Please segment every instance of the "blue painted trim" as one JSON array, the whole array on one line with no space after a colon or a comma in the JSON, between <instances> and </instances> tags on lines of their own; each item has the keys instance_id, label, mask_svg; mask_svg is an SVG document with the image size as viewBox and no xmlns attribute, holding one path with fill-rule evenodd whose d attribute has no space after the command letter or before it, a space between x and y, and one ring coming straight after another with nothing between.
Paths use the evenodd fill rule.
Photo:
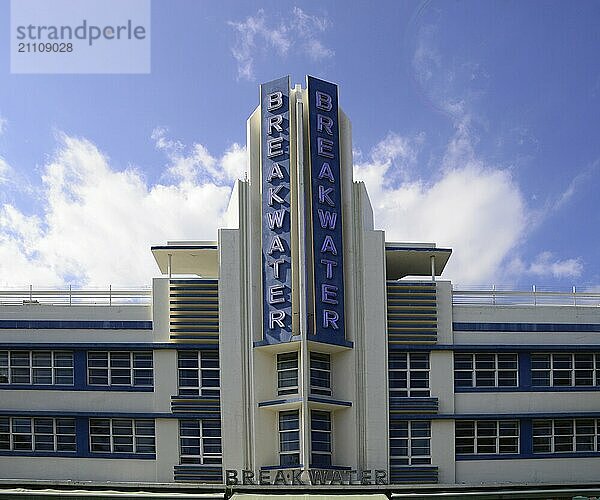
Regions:
<instances>
[{"instance_id":1,"label":"blue painted trim","mask_svg":"<svg viewBox=\"0 0 600 500\"><path fill-rule=\"evenodd\" d=\"M547 392L589 392L600 391L600 386L586 386L564 387L542 387L532 386L528 388L516 387L456 387L454 393L469 393L478 392L485 393L496 392L500 393L511 392L528 392L532 393Z\"/></svg>"},{"instance_id":2,"label":"blue painted trim","mask_svg":"<svg viewBox=\"0 0 600 500\"><path fill-rule=\"evenodd\" d=\"M395 251L420 251L427 252L438 251L451 253L452 249L447 248L427 247L397 247L385 246L386 251L390 250ZM397 283L402 284L407 283L416 284L420 282L411 282L397 281Z\"/></svg>"},{"instance_id":3,"label":"blue painted trim","mask_svg":"<svg viewBox=\"0 0 600 500\"><path fill-rule=\"evenodd\" d=\"M476 414L451 414L393 413L389 415L390 420L486 420L510 420L530 418L538 419L565 418L573 419L580 418L600 418L600 412L564 412L560 413L541 412L537 413L510 413Z\"/></svg>"},{"instance_id":4,"label":"blue painted trim","mask_svg":"<svg viewBox=\"0 0 600 500\"><path fill-rule=\"evenodd\" d=\"M120 392L154 392L154 388L118 387L95 387L89 386L81 388L73 386L57 385L12 385L8 384L6 385L0 385L0 390L16 390L21 391L25 390L42 391L86 391L97 391Z\"/></svg>"},{"instance_id":5,"label":"blue painted trim","mask_svg":"<svg viewBox=\"0 0 600 500\"><path fill-rule=\"evenodd\" d=\"M486 455L455 455L455 461L471 461L494 460L511 460L519 459L517 460L530 459L551 459L570 458L568 459L577 458L600 458L600 452L590 453L592 452L582 452L580 453L566 453L544 454L508 454Z\"/></svg>"},{"instance_id":6,"label":"blue painted trim","mask_svg":"<svg viewBox=\"0 0 600 500\"><path fill-rule=\"evenodd\" d=\"M340 406L349 407L353 406L351 401L345 401L339 400L329 399L325 397L311 396L309 396L308 399L309 402L313 402L330 404Z\"/></svg>"},{"instance_id":7,"label":"blue painted trim","mask_svg":"<svg viewBox=\"0 0 600 500\"><path fill-rule=\"evenodd\" d=\"M315 337L308 338L309 341L323 344L340 346L343 347L353 348L354 344L352 341L345 340L341 340L334 342L327 342L324 340L319 338Z\"/></svg>"},{"instance_id":8,"label":"blue painted trim","mask_svg":"<svg viewBox=\"0 0 600 500\"><path fill-rule=\"evenodd\" d=\"M312 465L308 466L312 469L323 470L332 470L349 471L353 470L353 468L349 466L343 466L329 465L331 466L323 465Z\"/></svg>"},{"instance_id":9,"label":"blue painted trim","mask_svg":"<svg viewBox=\"0 0 600 500\"><path fill-rule=\"evenodd\" d=\"M156 246L151 246L151 251L158 250L171 250L178 249L176 250L184 249L182 250L212 249L217 249L219 245L216 244L212 245L178 245ZM180 281L178 280L170 280L173 281ZM201 281L200 279L196 281Z\"/></svg>"},{"instance_id":10,"label":"blue painted trim","mask_svg":"<svg viewBox=\"0 0 600 500\"><path fill-rule=\"evenodd\" d=\"M134 320L130 321L126 320L119 321L77 320L0 320L0 329L101 329L152 330L152 321L140 321Z\"/></svg>"},{"instance_id":11,"label":"blue painted trim","mask_svg":"<svg viewBox=\"0 0 600 500\"><path fill-rule=\"evenodd\" d=\"M464 455L455 455L455 461L468 461L491 460L495 460L520 459L525 458L520 454L482 454Z\"/></svg>"},{"instance_id":12,"label":"blue painted trim","mask_svg":"<svg viewBox=\"0 0 600 500\"><path fill-rule=\"evenodd\" d=\"M521 455L525 456L532 455L533 451L533 436L532 419L528 418L520 419L520 451Z\"/></svg>"},{"instance_id":13,"label":"blue painted trim","mask_svg":"<svg viewBox=\"0 0 600 500\"><path fill-rule=\"evenodd\" d=\"M437 344L433 345L427 344L395 344L390 342L387 348L391 350L412 351L424 351L443 350L461 352L486 352L490 353L501 352L542 352L546 353L551 352L600 352L600 344L559 344L555 345L541 344L524 344L518 345L496 344Z\"/></svg>"},{"instance_id":14,"label":"blue painted trim","mask_svg":"<svg viewBox=\"0 0 600 500\"><path fill-rule=\"evenodd\" d=\"M303 338L299 335L294 335L286 342L282 342L278 344L276 344L270 343L265 340L255 341L253 343L253 347L258 348L256 347L261 347L277 345L294 342L299 341Z\"/></svg>"},{"instance_id":15,"label":"blue painted trim","mask_svg":"<svg viewBox=\"0 0 600 500\"><path fill-rule=\"evenodd\" d=\"M295 465L291 466L292 465L284 466L280 465L268 466L262 466L261 465L260 470L286 470L299 469L304 467L304 465L302 464L297 464L299 465Z\"/></svg>"},{"instance_id":16,"label":"blue painted trim","mask_svg":"<svg viewBox=\"0 0 600 500\"><path fill-rule=\"evenodd\" d=\"M124 453L116 453L112 454L108 453L94 453L90 452L90 453L86 455L82 455L77 458L85 458L108 459L113 459L142 460L156 460L156 454L146 454Z\"/></svg>"},{"instance_id":17,"label":"blue painted trim","mask_svg":"<svg viewBox=\"0 0 600 500\"><path fill-rule=\"evenodd\" d=\"M15 410L0 409L0 415L5 416L34 416L57 417L74 417L107 418L174 418L178 419L185 418L194 418L195 413L190 413L185 417L180 414L176 415L171 413L159 412L111 412L77 411L65 410L61 411L55 410L25 410L21 409Z\"/></svg>"},{"instance_id":18,"label":"blue painted trim","mask_svg":"<svg viewBox=\"0 0 600 500\"><path fill-rule=\"evenodd\" d=\"M21 451L0 451L0 456L7 456L30 457L42 457L65 458L80 458L77 452L73 452L57 451L58 452L42 451L29 452Z\"/></svg>"},{"instance_id":19,"label":"blue painted trim","mask_svg":"<svg viewBox=\"0 0 600 500\"><path fill-rule=\"evenodd\" d=\"M527 352L518 352L518 380L519 388L523 391L531 391L531 382L532 378L531 369L531 353Z\"/></svg>"},{"instance_id":20,"label":"blue painted trim","mask_svg":"<svg viewBox=\"0 0 600 500\"><path fill-rule=\"evenodd\" d=\"M0 390L16 390L20 391L27 390L52 390L67 391L71 391L78 390L72 385L35 385L31 384L27 385L19 384L0 384Z\"/></svg>"},{"instance_id":21,"label":"blue painted trim","mask_svg":"<svg viewBox=\"0 0 600 500\"><path fill-rule=\"evenodd\" d=\"M600 452L574 452L572 453L567 453L541 454L533 453L529 455L522 455L521 458L532 459L541 459L564 458L591 458L600 457Z\"/></svg>"},{"instance_id":22,"label":"blue painted trim","mask_svg":"<svg viewBox=\"0 0 600 500\"><path fill-rule=\"evenodd\" d=\"M82 350L75 350L73 353L74 382L73 390L85 390L87 383L87 355L86 351Z\"/></svg>"},{"instance_id":23,"label":"blue painted trim","mask_svg":"<svg viewBox=\"0 0 600 500\"><path fill-rule=\"evenodd\" d=\"M274 400L265 401L261 402L258 403L258 407L265 407L290 403L302 402L302 398L297 397L295 398L286 398Z\"/></svg>"},{"instance_id":24,"label":"blue painted trim","mask_svg":"<svg viewBox=\"0 0 600 500\"><path fill-rule=\"evenodd\" d=\"M526 391L518 387L455 387L454 392L457 393L485 393L494 392L503 393L526 392L531 392L530 389Z\"/></svg>"},{"instance_id":25,"label":"blue painted trim","mask_svg":"<svg viewBox=\"0 0 600 500\"><path fill-rule=\"evenodd\" d=\"M87 417L77 416L75 420L76 444L77 454L81 456L87 456L89 453L89 421Z\"/></svg>"},{"instance_id":26,"label":"blue painted trim","mask_svg":"<svg viewBox=\"0 0 600 500\"><path fill-rule=\"evenodd\" d=\"M554 332L562 332L566 333L573 332L600 332L600 324L581 324L559 323L479 323L453 322L452 326L454 331L472 332L539 332L543 333Z\"/></svg>"},{"instance_id":27,"label":"blue painted trim","mask_svg":"<svg viewBox=\"0 0 600 500\"><path fill-rule=\"evenodd\" d=\"M122 350L134 350L136 351L143 350L219 350L218 343L198 343L180 342L163 343L141 342L126 342L121 343L113 342L99 342L95 343L83 342L43 343L22 342L16 343L10 343L4 342L0 344L0 349L17 350L23 349L30 350Z\"/></svg>"}]
</instances>

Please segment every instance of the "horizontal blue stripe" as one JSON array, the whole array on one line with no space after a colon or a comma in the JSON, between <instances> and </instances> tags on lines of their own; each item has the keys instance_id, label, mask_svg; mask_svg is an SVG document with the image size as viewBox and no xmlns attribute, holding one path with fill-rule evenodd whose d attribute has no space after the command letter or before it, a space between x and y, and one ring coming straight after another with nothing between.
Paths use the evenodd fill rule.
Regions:
<instances>
[{"instance_id":1,"label":"horizontal blue stripe","mask_svg":"<svg viewBox=\"0 0 600 500\"><path fill-rule=\"evenodd\" d=\"M59 452L54 452L44 451L36 452L14 451L4 451L0 451L0 456L40 457L67 458L87 458L110 459L126 459L130 460L134 459L147 460L156 460L156 454L114 453L116 454L104 453L99 453Z\"/></svg>"},{"instance_id":2,"label":"horizontal blue stripe","mask_svg":"<svg viewBox=\"0 0 600 500\"><path fill-rule=\"evenodd\" d=\"M535 419L551 419L565 418L569 419L582 418L600 418L600 412L564 412L560 413L556 412L520 413L511 412L513 413L457 414L417 414L399 413L390 414L390 420L431 420L435 419L450 420L513 420L522 418Z\"/></svg>"},{"instance_id":3,"label":"horizontal blue stripe","mask_svg":"<svg viewBox=\"0 0 600 500\"><path fill-rule=\"evenodd\" d=\"M33 410L14 409L10 410L0 409L0 416L23 416L46 417L79 417L102 418L134 418L157 419L168 419L172 418L177 419L200 418L220 418L220 413L190 412L185 415L162 412L121 412L109 411L101 412L61 410L63 411Z\"/></svg>"},{"instance_id":4,"label":"horizontal blue stripe","mask_svg":"<svg viewBox=\"0 0 600 500\"><path fill-rule=\"evenodd\" d=\"M444 252L451 253L452 249L447 248L427 247L399 247L385 246L385 251L411 251L434 252Z\"/></svg>"},{"instance_id":5,"label":"horizontal blue stripe","mask_svg":"<svg viewBox=\"0 0 600 500\"><path fill-rule=\"evenodd\" d=\"M81 320L0 320L0 329L105 329L148 330L152 330L152 321L125 320L121 321Z\"/></svg>"},{"instance_id":6,"label":"horizontal blue stripe","mask_svg":"<svg viewBox=\"0 0 600 500\"><path fill-rule=\"evenodd\" d=\"M112 392L139 392L154 393L154 387L117 386L86 386L80 387L72 385L67 386L63 385L39 385L7 384L0 384L0 390L16 390L20 391L25 390L47 390L70 391L75 391L82 392L86 391L95 392L99 391Z\"/></svg>"},{"instance_id":7,"label":"horizontal blue stripe","mask_svg":"<svg viewBox=\"0 0 600 500\"><path fill-rule=\"evenodd\" d=\"M254 347L267 347L273 345L268 343L268 342L264 340L259 340L261 341L254 341L253 346ZM300 341L302 337L299 335L295 335L290 338L289 342L291 342Z\"/></svg>"},{"instance_id":8,"label":"horizontal blue stripe","mask_svg":"<svg viewBox=\"0 0 600 500\"><path fill-rule=\"evenodd\" d=\"M554 387L531 387L527 388L515 387L455 387L454 393L490 392L521 392L528 393L551 392L579 392L600 391L600 386L599 386Z\"/></svg>"},{"instance_id":9,"label":"horizontal blue stripe","mask_svg":"<svg viewBox=\"0 0 600 500\"><path fill-rule=\"evenodd\" d=\"M158 250L168 250L181 249L187 250L210 249L216 249L218 248L217 244L212 244L210 245L178 245L156 246L151 246L151 251Z\"/></svg>"},{"instance_id":10,"label":"horizontal blue stripe","mask_svg":"<svg viewBox=\"0 0 600 500\"><path fill-rule=\"evenodd\" d=\"M501 454L479 455L455 455L455 461L472 461L491 460L540 459L581 458L589 458L600 457L600 452L573 452L571 453L545 453L535 454L531 453L523 454Z\"/></svg>"},{"instance_id":11,"label":"horizontal blue stripe","mask_svg":"<svg viewBox=\"0 0 600 500\"><path fill-rule=\"evenodd\" d=\"M461 352L485 352L489 353L500 352L540 352L544 353L553 352L600 352L600 344L525 344L520 345L512 344L446 344L424 345L415 344L409 345L401 345L389 344L388 349L392 350L411 351L428 351L441 350Z\"/></svg>"},{"instance_id":12,"label":"horizontal blue stripe","mask_svg":"<svg viewBox=\"0 0 600 500\"><path fill-rule=\"evenodd\" d=\"M600 332L600 324L583 324L561 323L477 323L453 322L453 331L481 332L576 332Z\"/></svg>"},{"instance_id":13,"label":"horizontal blue stripe","mask_svg":"<svg viewBox=\"0 0 600 500\"><path fill-rule=\"evenodd\" d=\"M263 407L283 404L290 403L300 402L302 399L298 397L294 398L285 398L260 402L258 403L258 407Z\"/></svg>"},{"instance_id":14,"label":"horizontal blue stripe","mask_svg":"<svg viewBox=\"0 0 600 500\"><path fill-rule=\"evenodd\" d=\"M281 465L265 466L261 466L260 469L263 470L284 470L299 469L304 467L303 464L299 464L295 465Z\"/></svg>"},{"instance_id":15,"label":"horizontal blue stripe","mask_svg":"<svg viewBox=\"0 0 600 500\"><path fill-rule=\"evenodd\" d=\"M307 401L314 402L323 403L335 405L340 406L351 407L353 402L347 401L329 399L325 397L309 396Z\"/></svg>"},{"instance_id":16,"label":"horizontal blue stripe","mask_svg":"<svg viewBox=\"0 0 600 500\"><path fill-rule=\"evenodd\" d=\"M0 349L11 350L25 349L30 350L99 350L97 349L106 350L162 350L166 349L175 350L218 350L218 344L212 343L203 344L201 343L161 343L141 342L137 343L129 342L125 343L105 342L92 343L86 342L41 343L24 342L12 343L0 343Z\"/></svg>"}]
</instances>

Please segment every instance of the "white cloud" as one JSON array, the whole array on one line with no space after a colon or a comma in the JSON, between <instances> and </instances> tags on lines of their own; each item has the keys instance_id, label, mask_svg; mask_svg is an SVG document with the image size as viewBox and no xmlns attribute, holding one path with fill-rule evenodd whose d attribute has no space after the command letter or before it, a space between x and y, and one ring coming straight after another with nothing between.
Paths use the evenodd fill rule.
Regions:
<instances>
[{"instance_id":1,"label":"white cloud","mask_svg":"<svg viewBox=\"0 0 600 500\"><path fill-rule=\"evenodd\" d=\"M11 169L8 163L0 156L0 185L7 183L9 180L9 174L11 170Z\"/></svg>"},{"instance_id":2,"label":"white cloud","mask_svg":"<svg viewBox=\"0 0 600 500\"><path fill-rule=\"evenodd\" d=\"M542 278L577 278L583 273L583 264L580 258L557 259L551 252L542 252L529 264L517 256L528 233L539 218L539 214L528 207L521 191L508 169L488 163L476 154L474 144L477 140L471 132L469 116L465 115L455 125L455 132L448 142L437 173L432 181L414 176L420 150L425 136L405 137L390 133L366 155L359 151L354 154L354 179L364 181L370 196L374 211L376 227L386 229L386 241L417 242L432 242L453 248L453 254L444 274L445 278L466 286L509 283L523 276ZM582 182L577 178L572 184Z\"/></svg>"},{"instance_id":3,"label":"white cloud","mask_svg":"<svg viewBox=\"0 0 600 500\"><path fill-rule=\"evenodd\" d=\"M390 185L387 181L398 168L394 163L401 163L399 169L416 162L421 138L404 138L391 134L372 149L370 159L356 164L354 170L356 179L364 180L374 208L376 226L386 229L386 241L432 242L453 248L454 252L445 273L446 277L463 284L478 284L491 280L502 272L503 264L509 252L517 246L526 229L528 215L522 194L508 171L485 163L475 156L467 127L458 127L456 133L449 143L437 179L432 182L406 177L397 185Z\"/></svg>"},{"instance_id":4,"label":"white cloud","mask_svg":"<svg viewBox=\"0 0 600 500\"><path fill-rule=\"evenodd\" d=\"M63 135L55 155L43 168L43 196L45 203L43 214L29 216L10 204L0 206L0 285L63 285L67 283L89 286L106 286L110 284L134 285L148 284L150 277L158 273L150 249L151 245L179 239L215 239L222 214L228 202L232 181L245 167L245 149L235 144L220 157L214 157L200 144L194 144L187 153L184 145L168 139L164 129L156 129L154 136L157 147L167 153L168 161L165 177L172 181L148 185L141 172L133 168L118 172L111 166L110 159L88 140Z\"/></svg>"},{"instance_id":5,"label":"white cloud","mask_svg":"<svg viewBox=\"0 0 600 500\"><path fill-rule=\"evenodd\" d=\"M284 59L293 47L300 53L306 55L311 59L317 61L333 57L335 52L326 46L319 38L320 34L324 33L331 24L328 18L308 14L298 7L294 7L287 21L276 21L267 17L263 9L259 9L255 15L249 16L244 21L228 21L228 25L234 29L236 37L235 42L231 49L232 54L238 65L238 77L253 81L254 77L255 58L258 56L272 58L276 56Z\"/></svg>"},{"instance_id":6,"label":"white cloud","mask_svg":"<svg viewBox=\"0 0 600 500\"><path fill-rule=\"evenodd\" d=\"M6 131L7 121L7 120L1 116L0 117L0 135L4 135L2 134Z\"/></svg>"},{"instance_id":7,"label":"white cloud","mask_svg":"<svg viewBox=\"0 0 600 500\"><path fill-rule=\"evenodd\" d=\"M561 260L555 258L552 252L548 251L544 251L537 255L533 261L529 264L524 263L518 256L509 263L509 271L514 274L527 275L544 278L552 277L555 278L576 278L582 275L583 265L580 258L572 258Z\"/></svg>"},{"instance_id":8,"label":"white cloud","mask_svg":"<svg viewBox=\"0 0 600 500\"><path fill-rule=\"evenodd\" d=\"M158 127L153 130L151 138L155 140L156 148L164 152L169 160L169 164L167 168L167 174L174 180L185 183L211 182L217 185L230 186L233 180L243 177L246 167L246 148L234 142L220 159L213 157L202 143L195 143L189 148L179 141L168 138L168 130L163 127Z\"/></svg>"}]
</instances>

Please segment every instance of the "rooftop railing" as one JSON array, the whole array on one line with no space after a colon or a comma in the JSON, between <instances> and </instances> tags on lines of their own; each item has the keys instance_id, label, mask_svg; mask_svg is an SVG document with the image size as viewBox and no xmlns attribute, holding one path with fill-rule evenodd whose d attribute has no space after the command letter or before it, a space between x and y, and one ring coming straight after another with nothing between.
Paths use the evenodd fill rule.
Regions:
<instances>
[{"instance_id":1,"label":"rooftop railing","mask_svg":"<svg viewBox=\"0 0 600 500\"><path fill-rule=\"evenodd\" d=\"M31 286L27 289L20 289L0 290L0 305L66 305L71 306L88 305L108 306L121 305L150 305L152 292L149 288L139 288L123 289L110 286L106 289L74 289L70 287L66 289L36 289Z\"/></svg>"},{"instance_id":2,"label":"rooftop railing","mask_svg":"<svg viewBox=\"0 0 600 500\"><path fill-rule=\"evenodd\" d=\"M85 305L97 305L101 306L120 305L151 305L152 292L150 288L133 288L123 289L110 286L106 289L74 289L70 288L62 289L36 289L31 286L26 289L14 289L0 290L0 305ZM505 290L452 290L453 305L487 305L510 306L577 306L600 307L600 292L577 291L574 287L571 292L544 291L538 290L535 286L530 290L523 291Z\"/></svg>"},{"instance_id":3,"label":"rooftop railing","mask_svg":"<svg viewBox=\"0 0 600 500\"><path fill-rule=\"evenodd\" d=\"M544 291L536 289L534 285L531 290L523 291L493 290L453 290L453 305L487 305L510 306L577 306L600 307L600 293L595 292L577 291L574 286L571 292Z\"/></svg>"}]
</instances>

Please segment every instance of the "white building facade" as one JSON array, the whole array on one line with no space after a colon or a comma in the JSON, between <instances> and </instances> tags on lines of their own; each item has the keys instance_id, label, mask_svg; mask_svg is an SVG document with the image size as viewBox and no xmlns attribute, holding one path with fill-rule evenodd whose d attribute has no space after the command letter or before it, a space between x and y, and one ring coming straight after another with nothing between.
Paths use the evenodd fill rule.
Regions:
<instances>
[{"instance_id":1,"label":"white building facade","mask_svg":"<svg viewBox=\"0 0 600 500\"><path fill-rule=\"evenodd\" d=\"M91 292L33 294L23 297L3 292L0 310L0 478L162 483L182 482L228 484L418 484L543 483L596 481L600 470L600 294L459 292L440 277L452 251L429 243L386 243L384 232L374 229L371 205L364 184L352 180L351 123L338 106L337 86L308 76L306 88L291 87L287 77L261 85L261 103L247 121L248 177L235 185L225 223L216 242L174 242L151 248L162 274L147 293L112 291L100 300Z\"/></svg>"}]
</instances>

